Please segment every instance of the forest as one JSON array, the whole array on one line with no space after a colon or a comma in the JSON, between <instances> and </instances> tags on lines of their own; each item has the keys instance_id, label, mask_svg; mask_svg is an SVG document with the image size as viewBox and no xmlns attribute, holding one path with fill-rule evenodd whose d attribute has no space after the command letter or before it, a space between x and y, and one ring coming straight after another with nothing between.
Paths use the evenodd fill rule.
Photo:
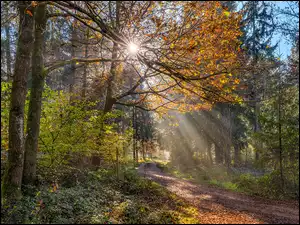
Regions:
<instances>
[{"instance_id":1,"label":"forest","mask_svg":"<svg viewBox=\"0 0 300 225\"><path fill-rule=\"evenodd\" d=\"M1 1L1 224L40 224L44 223L73 224L83 223L94 224L144 224L267 223L299 224L299 1Z\"/></svg>"}]
</instances>

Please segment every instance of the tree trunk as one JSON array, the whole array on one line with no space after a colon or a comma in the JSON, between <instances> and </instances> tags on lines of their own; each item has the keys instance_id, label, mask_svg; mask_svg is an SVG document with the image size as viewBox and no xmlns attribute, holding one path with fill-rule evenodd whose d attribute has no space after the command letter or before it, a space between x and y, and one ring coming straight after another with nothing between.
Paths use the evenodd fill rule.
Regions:
<instances>
[{"instance_id":1,"label":"tree trunk","mask_svg":"<svg viewBox=\"0 0 300 225\"><path fill-rule=\"evenodd\" d=\"M280 73L279 75L279 85L278 102L278 127L279 149L279 158L280 168L281 186L282 192L284 192L284 182L283 171L283 167L282 160L283 162L282 150L283 152L282 145L282 135L281 118L281 82Z\"/></svg>"},{"instance_id":2,"label":"tree trunk","mask_svg":"<svg viewBox=\"0 0 300 225\"><path fill-rule=\"evenodd\" d=\"M259 105L258 91L258 87L257 89L258 83L257 76L256 72L254 68L257 66L258 62L258 54L257 49L256 49L254 44L253 43L252 52L254 60L253 63L253 68L254 70L252 76L253 76L254 84L253 92L254 96L253 98L254 100L254 132L258 132L260 131L259 120L258 121L259 115ZM259 155L258 151L257 151L260 146L260 142L259 144L257 140L256 143L255 149L256 147L255 155L255 159L256 161L259 160ZM252 24L254 33L256 33L255 19L256 15L253 15L252 20ZM252 0L253 8L256 3L253 1Z\"/></svg>"},{"instance_id":3,"label":"tree trunk","mask_svg":"<svg viewBox=\"0 0 300 225\"><path fill-rule=\"evenodd\" d=\"M120 174L118 173L120 173L119 169L120 171L119 166L119 148L117 145L116 150L116 169L117 177L118 181L120 178Z\"/></svg>"},{"instance_id":4,"label":"tree trunk","mask_svg":"<svg viewBox=\"0 0 300 225\"><path fill-rule=\"evenodd\" d=\"M234 165L237 166L240 164L240 149L238 145L239 144L234 144Z\"/></svg>"},{"instance_id":5,"label":"tree trunk","mask_svg":"<svg viewBox=\"0 0 300 225\"><path fill-rule=\"evenodd\" d=\"M12 76L11 65L11 59L10 42L10 36L9 25L7 25L5 26L6 40L6 58L7 74L7 81L10 81L12 77L10 76Z\"/></svg>"},{"instance_id":6,"label":"tree trunk","mask_svg":"<svg viewBox=\"0 0 300 225\"><path fill-rule=\"evenodd\" d=\"M110 112L111 111L114 104L115 104L116 100L117 99L113 98L113 83L115 79L117 66L118 64L117 62L113 61L112 63L111 61L110 75L108 79L107 89L105 105L104 109L104 113ZM119 20L120 2L121 1L116 1L116 30L118 30L120 26ZM118 48L118 44L114 42L113 45L112 54L112 58L113 60L117 59Z\"/></svg>"},{"instance_id":7,"label":"tree trunk","mask_svg":"<svg viewBox=\"0 0 300 225\"><path fill-rule=\"evenodd\" d=\"M144 142L146 141L142 140L142 156L144 161L145 159L145 143Z\"/></svg>"},{"instance_id":8,"label":"tree trunk","mask_svg":"<svg viewBox=\"0 0 300 225\"><path fill-rule=\"evenodd\" d=\"M87 63L84 67L83 80L82 93L82 97L84 100L86 96L87 82ZM88 58L88 44L86 44L85 47L85 58ZM89 33L89 28L87 28L86 35L86 40L88 43Z\"/></svg>"},{"instance_id":9,"label":"tree trunk","mask_svg":"<svg viewBox=\"0 0 300 225\"><path fill-rule=\"evenodd\" d=\"M254 132L259 132L260 130L258 118L259 116L259 103L257 102L255 102L255 121ZM256 161L259 160L259 154L257 150L259 149L256 149L255 155L255 159ZM259 148L260 144L260 143L257 142L256 144L256 148Z\"/></svg>"},{"instance_id":10,"label":"tree trunk","mask_svg":"<svg viewBox=\"0 0 300 225\"><path fill-rule=\"evenodd\" d=\"M116 101L113 97L113 84L116 74L117 62L111 62L110 75L108 79L107 88L105 105L104 109L104 113L110 112L112 109L112 108ZM112 60L113 58L113 60L117 58L118 45L115 43L113 43Z\"/></svg>"},{"instance_id":11,"label":"tree trunk","mask_svg":"<svg viewBox=\"0 0 300 225\"><path fill-rule=\"evenodd\" d=\"M135 163L136 159L136 118L135 114L136 114L135 106L133 106L132 120L133 132L133 160Z\"/></svg>"},{"instance_id":12,"label":"tree trunk","mask_svg":"<svg viewBox=\"0 0 300 225\"><path fill-rule=\"evenodd\" d=\"M70 100L69 98L70 104L73 101L74 97L72 95L74 94L75 76L75 69L76 71L75 65L76 67L75 62L72 62L69 76L69 86ZM75 51L76 51L75 47L76 48L75 42L77 35L76 30L73 25L72 28L72 43L71 54L71 58L75 58L76 54Z\"/></svg>"},{"instance_id":13,"label":"tree trunk","mask_svg":"<svg viewBox=\"0 0 300 225\"><path fill-rule=\"evenodd\" d=\"M209 159L210 165L213 165L213 161L212 157L211 148L212 147L211 144L213 144L209 141L207 141L207 154Z\"/></svg>"},{"instance_id":14,"label":"tree trunk","mask_svg":"<svg viewBox=\"0 0 300 225\"><path fill-rule=\"evenodd\" d=\"M36 161L38 145L38 141L40 124L41 111L42 103L42 96L44 84L45 76L44 72L43 59L44 35L43 33L46 27L46 23L47 19L46 14L46 4L39 4L36 9L35 16L35 38L32 57L32 85L29 105L27 127L27 132L25 144L24 166L23 177L23 184L34 184L36 177Z\"/></svg>"},{"instance_id":15,"label":"tree trunk","mask_svg":"<svg viewBox=\"0 0 300 225\"><path fill-rule=\"evenodd\" d=\"M139 157L139 153L138 155L139 148L136 148L136 163L138 163Z\"/></svg>"},{"instance_id":16,"label":"tree trunk","mask_svg":"<svg viewBox=\"0 0 300 225\"><path fill-rule=\"evenodd\" d=\"M17 1L20 18L19 21L19 37L18 41L16 59L13 80L12 84L11 103L9 118L9 140L8 163L5 173L2 188L3 197L10 202L21 197L21 186L23 169L24 153L24 110L26 95L26 91L29 69L30 71L30 58L33 40L33 26L34 22L32 17L24 12L30 6L31 2L29 1Z\"/></svg>"},{"instance_id":17,"label":"tree trunk","mask_svg":"<svg viewBox=\"0 0 300 225\"><path fill-rule=\"evenodd\" d=\"M222 164L223 162L223 154L222 150L219 145L219 144L214 143L215 147L215 159L217 164Z\"/></svg>"},{"instance_id":18,"label":"tree trunk","mask_svg":"<svg viewBox=\"0 0 300 225\"><path fill-rule=\"evenodd\" d=\"M231 110L230 105L228 105L228 109L226 115L226 123L228 126L228 131L227 129L227 125L225 131L227 130L228 132L228 136L226 138L226 150L225 148L226 164L228 170L231 164L231 141L232 133L231 114ZM226 136L226 133L225 134Z\"/></svg>"}]
</instances>

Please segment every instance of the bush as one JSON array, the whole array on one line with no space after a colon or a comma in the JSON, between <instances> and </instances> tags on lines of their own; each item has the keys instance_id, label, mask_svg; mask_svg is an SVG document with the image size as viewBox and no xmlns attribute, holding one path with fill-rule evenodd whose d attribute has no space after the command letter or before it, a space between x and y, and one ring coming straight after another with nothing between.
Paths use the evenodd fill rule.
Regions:
<instances>
[{"instance_id":1,"label":"bush","mask_svg":"<svg viewBox=\"0 0 300 225\"><path fill-rule=\"evenodd\" d=\"M263 175L263 176L257 178L249 174L243 174L238 177L239 178L234 179L234 181L237 185L238 189L242 191L250 194L257 195L270 198L283 198L290 197L294 198L297 196L289 196L288 190L290 189L287 188L289 184L285 179L285 187L286 188L282 189L281 184L280 172L278 171L273 171L272 173Z\"/></svg>"},{"instance_id":2,"label":"bush","mask_svg":"<svg viewBox=\"0 0 300 225\"><path fill-rule=\"evenodd\" d=\"M256 178L250 174L243 174L238 177L239 178L234 179L234 181L239 189L247 193L258 194L258 184Z\"/></svg>"}]
</instances>

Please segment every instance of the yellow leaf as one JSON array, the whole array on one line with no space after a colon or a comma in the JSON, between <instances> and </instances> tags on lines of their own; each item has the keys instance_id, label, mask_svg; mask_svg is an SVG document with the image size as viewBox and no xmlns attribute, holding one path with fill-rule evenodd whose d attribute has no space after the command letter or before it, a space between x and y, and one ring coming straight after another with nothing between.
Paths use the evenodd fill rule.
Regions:
<instances>
[{"instance_id":1,"label":"yellow leaf","mask_svg":"<svg viewBox=\"0 0 300 225\"><path fill-rule=\"evenodd\" d=\"M95 34L97 38L101 38L103 36L99 33L97 33Z\"/></svg>"},{"instance_id":2,"label":"yellow leaf","mask_svg":"<svg viewBox=\"0 0 300 225\"><path fill-rule=\"evenodd\" d=\"M174 48L175 46L173 42L170 46L170 48Z\"/></svg>"},{"instance_id":3,"label":"yellow leaf","mask_svg":"<svg viewBox=\"0 0 300 225\"><path fill-rule=\"evenodd\" d=\"M230 13L231 12L225 11L224 10L224 15L228 17L229 17Z\"/></svg>"}]
</instances>

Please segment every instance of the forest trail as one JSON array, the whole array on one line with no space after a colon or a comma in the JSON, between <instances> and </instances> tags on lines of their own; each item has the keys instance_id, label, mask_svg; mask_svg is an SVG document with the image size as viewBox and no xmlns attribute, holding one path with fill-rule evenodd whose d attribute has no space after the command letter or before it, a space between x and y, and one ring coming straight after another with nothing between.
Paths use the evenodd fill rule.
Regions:
<instances>
[{"instance_id":1,"label":"forest trail","mask_svg":"<svg viewBox=\"0 0 300 225\"><path fill-rule=\"evenodd\" d=\"M171 176L163 172L157 167L155 163L147 163L145 164L141 164L138 170L140 175L159 183L178 196L186 200L193 205L198 208L200 216L200 221L204 223L214 224L227 223L243 224L247 223L256 224L264 224L273 223L280 224L284 223L299 224L299 201L280 201L272 200L249 196L242 194L204 185L195 184L191 182Z\"/></svg>"}]
</instances>

